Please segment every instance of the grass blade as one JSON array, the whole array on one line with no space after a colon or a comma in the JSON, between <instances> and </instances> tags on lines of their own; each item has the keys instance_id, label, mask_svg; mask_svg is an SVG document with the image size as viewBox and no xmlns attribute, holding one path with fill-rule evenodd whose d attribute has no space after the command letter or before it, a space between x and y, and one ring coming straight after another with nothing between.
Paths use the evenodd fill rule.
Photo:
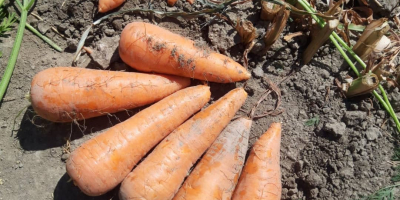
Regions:
<instances>
[{"instance_id":1,"label":"grass blade","mask_svg":"<svg viewBox=\"0 0 400 200\"><path fill-rule=\"evenodd\" d=\"M361 25L351 24L349 24L348 29L351 30L355 31L362 32L365 30L365 26ZM343 23L339 23L339 24L337 28L341 30L344 30L345 28Z\"/></svg>"},{"instance_id":2,"label":"grass blade","mask_svg":"<svg viewBox=\"0 0 400 200\"><path fill-rule=\"evenodd\" d=\"M60 52L62 52L62 51L61 47L60 47L50 39L47 37L43 35L28 23L26 23L26 28L35 34L40 38L51 46L56 50Z\"/></svg>"},{"instance_id":3,"label":"grass blade","mask_svg":"<svg viewBox=\"0 0 400 200\"><path fill-rule=\"evenodd\" d=\"M12 75L13 71L15 67L16 61L18 57L19 52L25 28L26 21L28 13L28 12L25 8L20 5L22 9L21 10L21 17L17 32L17 33L9 60L6 68L2 78L0 82L0 100L1 102L3 98L6 91ZM20 4L22 4L17 0L16 2Z\"/></svg>"},{"instance_id":4,"label":"grass blade","mask_svg":"<svg viewBox=\"0 0 400 200\"><path fill-rule=\"evenodd\" d=\"M0 10L0 17L4 17L3 20L0 25L0 37L5 35L6 32L10 31L12 27L11 28L12 24L16 21L15 14L13 13L9 14L7 18L5 17L6 13L2 12L2 10Z\"/></svg>"}]
</instances>

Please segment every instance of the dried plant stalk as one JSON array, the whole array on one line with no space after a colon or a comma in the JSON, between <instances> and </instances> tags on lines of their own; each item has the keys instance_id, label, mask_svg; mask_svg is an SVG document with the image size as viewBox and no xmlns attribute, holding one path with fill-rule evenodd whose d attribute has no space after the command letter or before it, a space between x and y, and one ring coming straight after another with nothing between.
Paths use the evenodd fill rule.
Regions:
<instances>
[{"instance_id":1,"label":"dried plant stalk","mask_svg":"<svg viewBox=\"0 0 400 200\"><path fill-rule=\"evenodd\" d=\"M341 10L340 6L341 6L344 1L345 0L340 0L337 2L331 7L330 8L325 14L328 15L334 15L335 13L339 13ZM332 4L332 1L330 1L330 4Z\"/></svg>"},{"instance_id":2,"label":"dried plant stalk","mask_svg":"<svg viewBox=\"0 0 400 200\"><path fill-rule=\"evenodd\" d=\"M310 62L312 58L321 46L328 40L331 33L335 30L339 23L339 20L330 20L326 23L328 24L322 28L316 27L316 28L312 30L312 34L311 35L312 39L311 42L306 49L303 55L303 60L304 64L306 64Z\"/></svg>"},{"instance_id":3,"label":"dried plant stalk","mask_svg":"<svg viewBox=\"0 0 400 200\"><path fill-rule=\"evenodd\" d=\"M300 31L294 33L290 33L283 37L283 41L284 39L287 43L288 42L293 38L295 37L304 35L304 32Z\"/></svg>"},{"instance_id":4,"label":"dried plant stalk","mask_svg":"<svg viewBox=\"0 0 400 200\"><path fill-rule=\"evenodd\" d=\"M252 42L257 36L256 30L253 25L251 21L245 20L244 21L239 19L238 20L235 27L235 28L239 35L240 35L242 43L243 43L246 45Z\"/></svg>"},{"instance_id":5,"label":"dried plant stalk","mask_svg":"<svg viewBox=\"0 0 400 200\"><path fill-rule=\"evenodd\" d=\"M400 29L400 18L399 20L398 16L395 15L393 18L393 20L395 23L398 29Z\"/></svg>"},{"instance_id":6,"label":"dried plant stalk","mask_svg":"<svg viewBox=\"0 0 400 200\"><path fill-rule=\"evenodd\" d=\"M372 73L376 74L380 81L381 81L385 78L390 74L388 72L384 70L384 67L388 65L387 60L383 59L382 61L373 67Z\"/></svg>"},{"instance_id":7,"label":"dried plant stalk","mask_svg":"<svg viewBox=\"0 0 400 200\"><path fill-rule=\"evenodd\" d=\"M267 32L264 38L265 46L265 48L262 53L265 54L268 50L275 42L279 37L286 25L290 12L289 10L286 10L286 8L282 6L277 14L274 19L270 28Z\"/></svg>"},{"instance_id":8,"label":"dried plant stalk","mask_svg":"<svg viewBox=\"0 0 400 200\"><path fill-rule=\"evenodd\" d=\"M379 41L377 43L374 49L374 50L375 53L379 53L385 50L386 49L387 49L391 46L392 42L389 38L383 35Z\"/></svg>"},{"instance_id":9,"label":"dried plant stalk","mask_svg":"<svg viewBox=\"0 0 400 200\"><path fill-rule=\"evenodd\" d=\"M373 91L378 87L379 83L379 78L374 74L372 73L368 73L354 80L349 87L346 93L346 97L352 97L361 95L369 93Z\"/></svg>"},{"instance_id":10,"label":"dried plant stalk","mask_svg":"<svg viewBox=\"0 0 400 200\"><path fill-rule=\"evenodd\" d=\"M261 0L262 8L261 14L260 18L263 20L272 21L281 8L282 6L279 5L274 3L269 2L262 0Z\"/></svg>"},{"instance_id":11,"label":"dried plant stalk","mask_svg":"<svg viewBox=\"0 0 400 200\"><path fill-rule=\"evenodd\" d=\"M247 56L253 47L255 43L255 39L257 36L256 30L253 25L251 21L245 20L243 21L238 18L235 28L240 36L243 44L246 45L246 48L243 54L244 64L245 67L248 68L248 58Z\"/></svg>"},{"instance_id":12,"label":"dried plant stalk","mask_svg":"<svg viewBox=\"0 0 400 200\"><path fill-rule=\"evenodd\" d=\"M382 18L372 22L372 23L368 25L359 39L355 45L354 44L353 51L363 60L365 60L371 53L375 48L377 44L380 40L384 34L388 32L390 28L387 22L387 18Z\"/></svg>"}]
</instances>

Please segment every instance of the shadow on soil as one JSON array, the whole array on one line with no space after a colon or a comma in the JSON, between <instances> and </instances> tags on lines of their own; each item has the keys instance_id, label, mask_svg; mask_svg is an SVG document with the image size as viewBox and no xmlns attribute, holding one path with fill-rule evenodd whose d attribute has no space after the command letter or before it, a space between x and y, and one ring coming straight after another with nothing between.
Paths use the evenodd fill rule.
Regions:
<instances>
[{"instance_id":1,"label":"shadow on soil","mask_svg":"<svg viewBox=\"0 0 400 200\"><path fill-rule=\"evenodd\" d=\"M111 191L103 195L95 197L92 197L88 196L81 192L79 188L73 184L68 175L69 174L64 174L58 182L53 194L54 196L54 200L70 200L74 199L79 200L111 200L109 199L115 200L119 200L118 196L119 186Z\"/></svg>"},{"instance_id":2,"label":"shadow on soil","mask_svg":"<svg viewBox=\"0 0 400 200\"><path fill-rule=\"evenodd\" d=\"M16 136L20 143L21 148L28 151L43 150L56 147L60 147L66 144L67 139L70 138L70 141L80 138L87 134L91 134L111 127L127 119L143 108L137 109L131 111L121 112L111 115L98 117L82 121L70 123L56 123L48 121L37 116L32 107L28 107L27 111L25 112L21 122L20 128L17 133Z\"/></svg>"}]
</instances>

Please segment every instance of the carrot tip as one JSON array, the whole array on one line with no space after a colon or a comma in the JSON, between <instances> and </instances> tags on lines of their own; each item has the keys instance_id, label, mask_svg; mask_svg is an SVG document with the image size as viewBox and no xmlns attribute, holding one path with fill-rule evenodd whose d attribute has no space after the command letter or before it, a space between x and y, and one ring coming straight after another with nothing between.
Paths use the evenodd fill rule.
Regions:
<instances>
[{"instance_id":1,"label":"carrot tip","mask_svg":"<svg viewBox=\"0 0 400 200\"><path fill-rule=\"evenodd\" d=\"M167 0L168 7L169 6L174 6L178 0Z\"/></svg>"}]
</instances>

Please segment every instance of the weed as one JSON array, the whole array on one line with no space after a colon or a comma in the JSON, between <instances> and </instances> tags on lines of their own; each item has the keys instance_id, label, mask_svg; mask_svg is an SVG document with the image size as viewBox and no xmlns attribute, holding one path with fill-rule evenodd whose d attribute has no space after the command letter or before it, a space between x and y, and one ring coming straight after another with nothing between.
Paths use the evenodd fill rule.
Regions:
<instances>
[{"instance_id":1,"label":"weed","mask_svg":"<svg viewBox=\"0 0 400 200\"><path fill-rule=\"evenodd\" d=\"M314 117L305 122L306 127L307 126L311 126L318 125L320 121L319 116L318 115Z\"/></svg>"}]
</instances>

